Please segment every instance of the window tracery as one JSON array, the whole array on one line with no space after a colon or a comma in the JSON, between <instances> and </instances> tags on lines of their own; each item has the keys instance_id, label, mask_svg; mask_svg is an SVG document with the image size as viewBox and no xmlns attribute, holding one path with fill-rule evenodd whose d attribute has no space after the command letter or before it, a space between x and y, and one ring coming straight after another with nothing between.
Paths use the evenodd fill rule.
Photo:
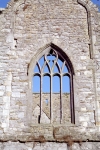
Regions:
<instances>
[{"instance_id":1,"label":"window tracery","mask_svg":"<svg viewBox=\"0 0 100 150\"><path fill-rule=\"evenodd\" d=\"M33 118L35 118L35 120L34 121L38 123L65 123L70 122L74 123L75 121L74 108L74 104L73 85L73 70L72 65L70 61L65 59L68 58L69 59L68 57L64 58L64 55L60 55L62 54L60 52L51 47L51 49L44 54L43 55L38 61L36 61L34 69L33 67L32 81L32 85L33 99L33 103L35 100L35 106L37 106L33 108L37 110L35 111L33 111ZM37 112L36 114L34 113Z\"/></svg>"}]
</instances>

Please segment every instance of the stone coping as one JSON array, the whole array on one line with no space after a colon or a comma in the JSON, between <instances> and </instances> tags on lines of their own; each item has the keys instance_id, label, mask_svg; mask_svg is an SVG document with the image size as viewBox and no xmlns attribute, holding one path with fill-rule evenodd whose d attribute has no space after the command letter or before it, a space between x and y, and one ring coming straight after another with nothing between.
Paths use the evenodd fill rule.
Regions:
<instances>
[{"instance_id":1,"label":"stone coping","mask_svg":"<svg viewBox=\"0 0 100 150\"><path fill-rule=\"evenodd\" d=\"M98 128L96 127L87 128L79 126L74 126L76 125L71 126L67 126L63 125L64 126L56 125L39 125L37 126L35 125L31 127L26 127L21 130L20 129L20 125L16 133L12 127L12 129L8 129L4 135L4 133L0 135L0 141L4 142L8 141L12 141L29 142L35 141L40 142L49 142L47 141L54 142L65 142L72 141L76 142L93 141L100 141L100 133L98 132ZM15 132L15 134L13 133Z\"/></svg>"}]
</instances>

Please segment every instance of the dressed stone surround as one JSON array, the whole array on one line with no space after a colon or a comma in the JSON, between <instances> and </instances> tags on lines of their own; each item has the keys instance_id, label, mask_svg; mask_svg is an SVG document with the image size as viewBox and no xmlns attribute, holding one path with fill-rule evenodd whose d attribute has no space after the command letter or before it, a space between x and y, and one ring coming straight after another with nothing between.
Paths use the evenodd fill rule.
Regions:
<instances>
[{"instance_id":1,"label":"dressed stone surround","mask_svg":"<svg viewBox=\"0 0 100 150\"><path fill-rule=\"evenodd\" d=\"M100 14L94 4L89 0L11 0L6 9L0 9L0 149L3 150L75 150L100 150ZM32 71L35 61L38 61L38 58L44 54L51 45L52 43L63 50L69 58L73 65L74 71L75 73L73 79L74 88L75 124L70 123L66 121L62 124L58 123L48 123L34 124L34 119L32 119L33 113L33 98L31 86L32 81L30 73Z\"/></svg>"}]
</instances>

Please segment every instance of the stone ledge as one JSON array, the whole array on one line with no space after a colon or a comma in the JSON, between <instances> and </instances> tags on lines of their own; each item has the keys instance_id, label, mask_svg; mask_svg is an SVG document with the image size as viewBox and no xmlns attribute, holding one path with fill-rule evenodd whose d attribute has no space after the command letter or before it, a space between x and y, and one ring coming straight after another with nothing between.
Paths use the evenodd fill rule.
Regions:
<instances>
[{"instance_id":1,"label":"stone ledge","mask_svg":"<svg viewBox=\"0 0 100 150\"><path fill-rule=\"evenodd\" d=\"M99 132L96 132L97 129L96 128L86 129L86 128L71 126L73 127L65 126L36 126L29 128L30 127L24 128L22 132L18 131L14 133L13 128L11 131L13 132L11 133L9 129L9 133L0 135L0 140L1 142L12 141L29 142L34 142L32 141L41 142L48 142L46 141L55 142L67 142L71 141L76 142L81 142L91 141L89 142L96 141L100 141L100 137Z\"/></svg>"}]
</instances>

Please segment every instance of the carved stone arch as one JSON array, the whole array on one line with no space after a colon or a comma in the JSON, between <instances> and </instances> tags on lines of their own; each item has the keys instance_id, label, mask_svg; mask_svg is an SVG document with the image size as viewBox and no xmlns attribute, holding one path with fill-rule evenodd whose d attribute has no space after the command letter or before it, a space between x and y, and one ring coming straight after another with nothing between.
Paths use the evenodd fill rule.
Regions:
<instances>
[{"instance_id":1,"label":"carved stone arch","mask_svg":"<svg viewBox=\"0 0 100 150\"><path fill-rule=\"evenodd\" d=\"M77 0L79 4L83 6L83 8L84 6L87 12L88 29L88 30L90 42L90 51L91 59L95 59L95 55L94 51L96 50L95 47L95 42L98 41L97 37L97 33L95 32L98 32L97 27L98 29L100 25L99 16L99 11L97 7L95 6L97 5L92 4L94 3L89 0ZM98 108L99 110L98 105L98 100L96 87L97 89L96 85L96 81L97 83L96 78L96 72L94 68L93 71L93 77L94 81L93 82L94 86L95 102L95 108L96 106L95 110L95 114L96 124L98 126L99 119Z\"/></svg>"},{"instance_id":2,"label":"carved stone arch","mask_svg":"<svg viewBox=\"0 0 100 150\"><path fill-rule=\"evenodd\" d=\"M32 0L26 0L28 1L24 0L22 0L18 2L14 7L14 9L15 13L17 11L19 6L27 4L30 4L31 6Z\"/></svg>"},{"instance_id":3,"label":"carved stone arch","mask_svg":"<svg viewBox=\"0 0 100 150\"><path fill-rule=\"evenodd\" d=\"M94 48L93 35L95 35L94 30L93 32L93 27L94 23L98 24L99 26L98 12L97 14L98 10L97 7L89 0L77 0L79 4L83 6L86 10L87 12L87 16L88 30L89 37L90 41L89 45L90 51L90 58L93 59L94 57Z\"/></svg>"},{"instance_id":4,"label":"carved stone arch","mask_svg":"<svg viewBox=\"0 0 100 150\"><path fill-rule=\"evenodd\" d=\"M23 9L25 5L30 6L31 6L32 0L26 0L28 1L24 0L21 0L14 2L14 0L11 0L8 4L8 8L10 6L12 10L12 16L11 21L12 31L12 35L13 33L14 34L15 24L17 13L19 9L20 6L23 5ZM13 36L14 36L14 35L13 35Z\"/></svg>"},{"instance_id":5,"label":"carved stone arch","mask_svg":"<svg viewBox=\"0 0 100 150\"><path fill-rule=\"evenodd\" d=\"M9 7L13 7L15 3L14 0L10 0L10 2L8 2L8 7L11 6Z\"/></svg>"},{"instance_id":6,"label":"carved stone arch","mask_svg":"<svg viewBox=\"0 0 100 150\"><path fill-rule=\"evenodd\" d=\"M54 49L57 53L58 55L62 55L61 56L67 63L69 69L70 77L70 107L71 119L71 123L75 123L75 119L74 104L74 94L73 85L73 81L74 69L72 64L69 58L65 52L57 46L52 43L48 44L44 47L40 49L39 50L37 54L33 56L30 62L29 66L28 73L29 87L27 93L27 104L26 119L27 117L26 123L28 123L28 125L32 124L31 120L32 116L32 83L33 69L40 58L46 53L50 52L51 49Z\"/></svg>"},{"instance_id":7,"label":"carved stone arch","mask_svg":"<svg viewBox=\"0 0 100 150\"><path fill-rule=\"evenodd\" d=\"M18 1L10 0L10 2L8 2L8 9L10 6L13 12L12 14L15 15L16 10L17 10L20 5L25 4L25 1L27 0L20 0Z\"/></svg>"},{"instance_id":8,"label":"carved stone arch","mask_svg":"<svg viewBox=\"0 0 100 150\"><path fill-rule=\"evenodd\" d=\"M94 2L92 2L89 0L77 0L78 2L79 3L85 7L87 7L85 8L89 11L93 9L95 9L95 12L97 10L93 3Z\"/></svg>"},{"instance_id":9,"label":"carved stone arch","mask_svg":"<svg viewBox=\"0 0 100 150\"><path fill-rule=\"evenodd\" d=\"M71 73L74 75L75 74L74 69L72 63L66 53L60 48L54 44L53 43L49 43L51 44L48 44L44 47L40 49L39 49L38 53L34 56L33 57L30 62L29 69L28 75L29 73L30 75L31 69L31 67L34 67L34 62L35 62L44 54L46 54L44 53L48 51L52 48L55 49L58 53L62 55L62 58L63 56L65 60L66 59L68 63L69 68L71 68Z\"/></svg>"},{"instance_id":10,"label":"carved stone arch","mask_svg":"<svg viewBox=\"0 0 100 150\"><path fill-rule=\"evenodd\" d=\"M94 3L89 0L77 0L79 4L80 4L84 7L85 7L88 13L90 13L90 17L94 17L94 21L97 23L99 23L98 15L98 11L99 11L95 4L92 4Z\"/></svg>"}]
</instances>

